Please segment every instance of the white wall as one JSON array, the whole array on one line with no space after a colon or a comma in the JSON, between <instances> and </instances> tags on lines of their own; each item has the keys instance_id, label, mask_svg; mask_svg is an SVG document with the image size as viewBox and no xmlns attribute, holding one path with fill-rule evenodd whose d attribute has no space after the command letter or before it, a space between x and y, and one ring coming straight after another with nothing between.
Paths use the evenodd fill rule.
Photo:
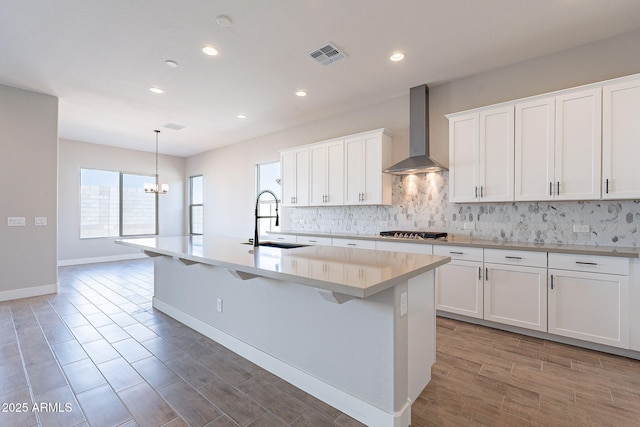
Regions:
<instances>
[{"instance_id":1,"label":"white wall","mask_svg":"<svg viewBox=\"0 0 640 427\"><path fill-rule=\"evenodd\" d=\"M87 239L80 239L80 168L91 168L143 174L155 174L155 153L145 152L70 140L59 139L59 175L58 198L59 220L58 247L58 259L61 266L84 261L97 261L122 258L131 255L139 254L139 250L115 244L113 238ZM159 196L159 235L164 236L184 235L187 231L187 219L185 215L185 179L184 171L185 159L180 157L160 155L159 160L160 182L169 184L170 190L168 194Z\"/></svg>"},{"instance_id":2,"label":"white wall","mask_svg":"<svg viewBox=\"0 0 640 427\"><path fill-rule=\"evenodd\" d=\"M432 155L448 164L448 122L444 115L450 113L582 85L633 74L640 73L640 30L624 35L585 45L510 66L433 87L430 91L430 134L433 142Z\"/></svg>"},{"instance_id":3,"label":"white wall","mask_svg":"<svg viewBox=\"0 0 640 427\"><path fill-rule=\"evenodd\" d=\"M57 218L56 202L58 98L51 96L0 85L0 300L11 299L40 294L55 292L57 280L56 226ZM26 217L26 227L7 227L8 216ZM47 218L47 226L34 227L35 216Z\"/></svg>"},{"instance_id":4,"label":"white wall","mask_svg":"<svg viewBox=\"0 0 640 427\"><path fill-rule=\"evenodd\" d=\"M408 155L408 139L409 101L408 88L406 95L346 113L305 124L241 143L213 150L187 159L186 175L203 174L205 179L205 233L242 238L252 236L255 189L254 164L279 160L278 150L371 129L386 127L394 133L393 161L399 161ZM430 140L432 156L448 165L448 123L444 115L449 113L631 74L640 72L640 30L629 34L572 49L456 81L430 87ZM292 226L285 221L283 229Z\"/></svg>"},{"instance_id":5,"label":"white wall","mask_svg":"<svg viewBox=\"0 0 640 427\"><path fill-rule=\"evenodd\" d=\"M378 128L388 128L395 134L394 141L399 148L393 157L398 161L408 154L408 95L362 108L348 113L301 125L279 132L255 139L209 151L186 159L186 176L203 174L205 191L204 202L204 224L205 234L232 237L248 238L253 236L253 219L256 193L255 182L255 164L279 161L279 150L286 148Z\"/></svg>"}]
</instances>

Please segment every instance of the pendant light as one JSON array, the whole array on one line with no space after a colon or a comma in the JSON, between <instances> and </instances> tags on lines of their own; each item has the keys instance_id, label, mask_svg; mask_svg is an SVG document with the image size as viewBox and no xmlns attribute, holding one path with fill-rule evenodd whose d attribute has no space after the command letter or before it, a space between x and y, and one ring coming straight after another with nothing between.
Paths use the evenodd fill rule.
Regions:
<instances>
[{"instance_id":1,"label":"pendant light","mask_svg":"<svg viewBox=\"0 0 640 427\"><path fill-rule=\"evenodd\" d=\"M155 182L154 184L148 183L144 185L144 189L145 193L164 194L168 193L169 189L168 184L159 184L158 163L158 136L161 130L153 130L156 134L156 152L155 150L156 165Z\"/></svg>"}]
</instances>

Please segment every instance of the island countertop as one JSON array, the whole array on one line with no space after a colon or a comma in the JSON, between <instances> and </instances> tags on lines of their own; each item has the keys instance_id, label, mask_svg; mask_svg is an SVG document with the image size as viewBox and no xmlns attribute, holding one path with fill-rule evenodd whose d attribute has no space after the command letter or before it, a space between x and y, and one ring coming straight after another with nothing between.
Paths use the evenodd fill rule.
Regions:
<instances>
[{"instance_id":1,"label":"island countertop","mask_svg":"<svg viewBox=\"0 0 640 427\"><path fill-rule=\"evenodd\" d=\"M450 257L350 248L344 248L325 246L309 246L287 249L261 246L256 248L240 239L206 236L181 236L177 237L164 237L120 239L117 243L141 249L149 256L168 256L176 258L186 264L203 264L225 268L243 278L257 276L286 281L360 298L366 298L392 287L401 282L433 269L450 261Z\"/></svg>"}]
</instances>

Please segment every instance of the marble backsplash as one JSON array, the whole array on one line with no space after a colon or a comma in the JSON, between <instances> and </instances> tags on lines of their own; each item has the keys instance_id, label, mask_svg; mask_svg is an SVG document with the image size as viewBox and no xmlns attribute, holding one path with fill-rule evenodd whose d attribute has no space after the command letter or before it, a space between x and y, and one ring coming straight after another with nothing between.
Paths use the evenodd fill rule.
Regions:
<instances>
[{"instance_id":1,"label":"marble backsplash","mask_svg":"<svg viewBox=\"0 0 640 427\"><path fill-rule=\"evenodd\" d=\"M393 206L353 206L333 207L283 208L282 230L349 234L377 234L381 231L394 229L446 231L451 235L498 241L549 243L607 246L639 247L640 201L529 202L459 204L449 204L448 199L448 172L417 175L395 176L393 184ZM573 224L589 225L589 233L577 233L573 231ZM475 230L464 230L464 223L475 223Z\"/></svg>"}]
</instances>

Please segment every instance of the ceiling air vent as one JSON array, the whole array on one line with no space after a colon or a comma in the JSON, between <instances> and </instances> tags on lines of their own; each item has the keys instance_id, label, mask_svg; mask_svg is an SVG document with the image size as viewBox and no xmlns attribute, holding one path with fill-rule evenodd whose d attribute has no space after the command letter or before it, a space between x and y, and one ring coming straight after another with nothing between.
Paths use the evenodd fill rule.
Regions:
<instances>
[{"instance_id":1,"label":"ceiling air vent","mask_svg":"<svg viewBox=\"0 0 640 427\"><path fill-rule=\"evenodd\" d=\"M163 127L165 128L174 130L178 131L184 129L186 126L181 125L173 123L168 123Z\"/></svg>"},{"instance_id":2,"label":"ceiling air vent","mask_svg":"<svg viewBox=\"0 0 640 427\"><path fill-rule=\"evenodd\" d=\"M328 44L320 48L309 53L310 57L322 65L328 65L346 57L346 55L341 51L332 43L328 43Z\"/></svg>"}]
</instances>

